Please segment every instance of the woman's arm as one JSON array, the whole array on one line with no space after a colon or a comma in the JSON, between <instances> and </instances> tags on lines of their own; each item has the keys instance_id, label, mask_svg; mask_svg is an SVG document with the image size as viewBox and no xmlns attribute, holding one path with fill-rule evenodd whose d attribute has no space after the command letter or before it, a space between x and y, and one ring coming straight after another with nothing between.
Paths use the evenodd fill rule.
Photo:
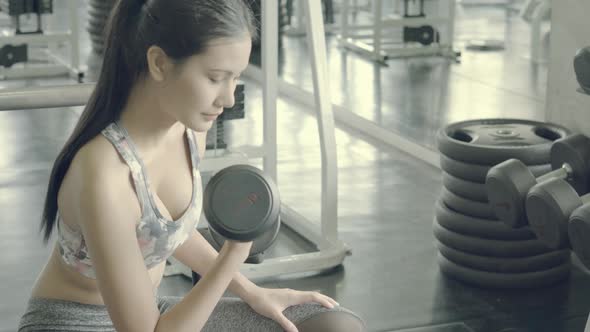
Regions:
<instances>
[{"instance_id":1,"label":"woman's arm","mask_svg":"<svg viewBox=\"0 0 590 332\"><path fill-rule=\"evenodd\" d=\"M177 248L174 254L175 258L202 276L206 274L209 269L218 256L217 252L201 234L195 228L191 233L188 238L181 246ZM254 292L257 286L240 273L236 271L228 288L231 292L243 299L247 300L248 296Z\"/></svg>"},{"instance_id":2,"label":"woman's arm","mask_svg":"<svg viewBox=\"0 0 590 332\"><path fill-rule=\"evenodd\" d=\"M71 175L75 177L77 202L70 202L77 207L76 216L82 230L96 274L97 284L116 331L165 331L170 332L197 331L202 328L240 266L247 257L251 243L239 243L227 241L219 255L211 265L210 271L203 277L202 284L193 288L185 298L164 315L160 315L152 290L153 286L137 241L135 225L138 217L128 205L130 188L128 168L118 160L118 156L101 146L96 150L89 151L83 147L70 168Z\"/></svg>"},{"instance_id":3,"label":"woman's arm","mask_svg":"<svg viewBox=\"0 0 590 332\"><path fill-rule=\"evenodd\" d=\"M195 228L189 237L174 253L174 257L187 266L202 276L206 273L211 265L215 260L218 254L217 252L201 234ZM254 291L257 286L240 273L236 272L228 288L231 292L243 299L246 300L250 294ZM195 135L197 143L198 151L201 160L203 160L206 149L206 140L207 132L200 132L192 131Z\"/></svg>"}]
</instances>

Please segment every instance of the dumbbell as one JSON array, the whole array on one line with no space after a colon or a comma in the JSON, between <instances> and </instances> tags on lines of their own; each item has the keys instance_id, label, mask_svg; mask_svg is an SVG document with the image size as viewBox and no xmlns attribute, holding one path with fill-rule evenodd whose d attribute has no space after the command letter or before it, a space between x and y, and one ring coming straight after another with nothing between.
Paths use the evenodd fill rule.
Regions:
<instances>
[{"instance_id":1,"label":"dumbbell","mask_svg":"<svg viewBox=\"0 0 590 332\"><path fill-rule=\"evenodd\" d=\"M575 210L570 217L568 231L571 248L582 263L586 268L590 269L590 204L584 204Z\"/></svg>"},{"instance_id":2,"label":"dumbbell","mask_svg":"<svg viewBox=\"0 0 590 332\"><path fill-rule=\"evenodd\" d=\"M574 69L578 82L583 90L588 94L590 94L590 47L586 47L579 50L576 54L574 58Z\"/></svg>"},{"instance_id":3,"label":"dumbbell","mask_svg":"<svg viewBox=\"0 0 590 332\"><path fill-rule=\"evenodd\" d=\"M275 239L280 225L280 200L278 188L272 179L256 167L241 164L232 166L222 169L211 178L206 187L203 196L203 210L208 222L214 241L221 242L225 239L244 242L254 241L253 248L260 247L261 242L269 247Z\"/></svg>"},{"instance_id":4,"label":"dumbbell","mask_svg":"<svg viewBox=\"0 0 590 332\"><path fill-rule=\"evenodd\" d=\"M280 200L278 188L272 179L258 168L248 165L238 164L223 169L216 173L209 181L203 193L203 210L209 224L208 232L203 233L203 237L209 241L215 249L220 250L226 240L246 242L253 241L249 256L245 263L261 263L262 255L274 242L278 235L280 227ZM193 271L192 273L193 285L199 281L200 275Z\"/></svg>"},{"instance_id":5,"label":"dumbbell","mask_svg":"<svg viewBox=\"0 0 590 332\"><path fill-rule=\"evenodd\" d=\"M564 248L570 245L568 234L569 222L570 217L577 208L585 204L590 202L590 194L580 196L572 186L565 179L555 178L534 186L527 195L525 206L530 226L533 231L539 240L552 249Z\"/></svg>"},{"instance_id":6,"label":"dumbbell","mask_svg":"<svg viewBox=\"0 0 590 332\"><path fill-rule=\"evenodd\" d=\"M490 204L495 215L509 226L515 228L524 226L528 224L525 208L525 201L528 191L537 184L554 178L565 179L581 194L588 192L590 177L590 138L580 134L575 134L556 141L552 146L550 152L551 163L553 171L537 178L530 171L523 163L515 159L510 159L491 168L486 177L486 187Z\"/></svg>"},{"instance_id":7,"label":"dumbbell","mask_svg":"<svg viewBox=\"0 0 590 332\"><path fill-rule=\"evenodd\" d=\"M261 254L273 244L279 232L280 224L280 200L278 188L272 179L258 168L248 165L239 164L228 167L216 173L209 181L204 191L203 198L203 210L209 225L209 230L213 246L219 251L226 239L245 242L254 241L247 262L252 263L259 263L262 259Z\"/></svg>"}]
</instances>

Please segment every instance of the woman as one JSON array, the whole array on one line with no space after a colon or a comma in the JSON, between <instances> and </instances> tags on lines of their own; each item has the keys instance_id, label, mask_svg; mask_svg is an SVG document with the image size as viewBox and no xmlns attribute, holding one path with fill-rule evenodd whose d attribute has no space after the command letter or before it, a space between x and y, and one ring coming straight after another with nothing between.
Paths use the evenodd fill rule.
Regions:
<instances>
[{"instance_id":1,"label":"woman","mask_svg":"<svg viewBox=\"0 0 590 332\"><path fill-rule=\"evenodd\" d=\"M218 254L194 228L200 215L202 190L198 164L204 152L206 132L225 107L232 107L236 80L247 65L252 41L256 34L251 11L242 0L119 0L109 20L103 66L97 85L73 133L55 162L48 188L42 223L46 242L57 227L57 241L47 264L39 276L20 324L19 331L57 330L62 331L260 331L274 330L301 331L357 331L365 329L363 323L356 315L338 306L333 299L315 292L301 292L285 289L266 289L256 286L239 273L239 268L248 255L251 244L227 241ZM171 255L204 276L184 298L158 298L156 292L164 271L166 259ZM227 288L242 299L220 299Z\"/></svg>"}]
</instances>

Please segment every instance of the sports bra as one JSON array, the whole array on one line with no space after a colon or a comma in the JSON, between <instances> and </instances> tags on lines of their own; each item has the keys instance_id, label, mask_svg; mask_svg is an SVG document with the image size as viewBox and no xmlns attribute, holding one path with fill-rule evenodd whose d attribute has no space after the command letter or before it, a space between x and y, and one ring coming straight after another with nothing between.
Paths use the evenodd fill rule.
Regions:
<instances>
[{"instance_id":1,"label":"sports bra","mask_svg":"<svg viewBox=\"0 0 590 332\"><path fill-rule=\"evenodd\" d=\"M200 217L202 205L202 185L200 173L198 169L200 161L194 133L188 127L185 134L189 144L192 166L192 197L188 207L180 218L176 220L170 220L162 215L155 202L146 173L146 168L139 156L137 150L128 133L117 120L100 132L111 142L130 168L141 209L141 217L136 226L137 241L145 262L145 266L149 269L165 261L187 238L196 225ZM64 262L76 271L89 278L97 279L81 229L71 227L62 220L58 213L57 219L58 235L58 246L60 254Z\"/></svg>"}]
</instances>

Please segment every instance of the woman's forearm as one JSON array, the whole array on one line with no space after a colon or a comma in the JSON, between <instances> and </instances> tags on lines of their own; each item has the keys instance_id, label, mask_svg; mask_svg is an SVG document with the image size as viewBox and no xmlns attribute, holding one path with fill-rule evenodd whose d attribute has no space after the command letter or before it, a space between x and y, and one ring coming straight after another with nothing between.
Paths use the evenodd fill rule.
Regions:
<instances>
[{"instance_id":1,"label":"woman's forearm","mask_svg":"<svg viewBox=\"0 0 590 332\"><path fill-rule=\"evenodd\" d=\"M201 234L195 231L183 245L177 249L174 255L177 259L202 276L205 275L215 261L218 255L218 253ZM252 293L257 286L249 280L242 274L240 272L236 272L229 285L228 290L246 301L250 293Z\"/></svg>"}]
</instances>

